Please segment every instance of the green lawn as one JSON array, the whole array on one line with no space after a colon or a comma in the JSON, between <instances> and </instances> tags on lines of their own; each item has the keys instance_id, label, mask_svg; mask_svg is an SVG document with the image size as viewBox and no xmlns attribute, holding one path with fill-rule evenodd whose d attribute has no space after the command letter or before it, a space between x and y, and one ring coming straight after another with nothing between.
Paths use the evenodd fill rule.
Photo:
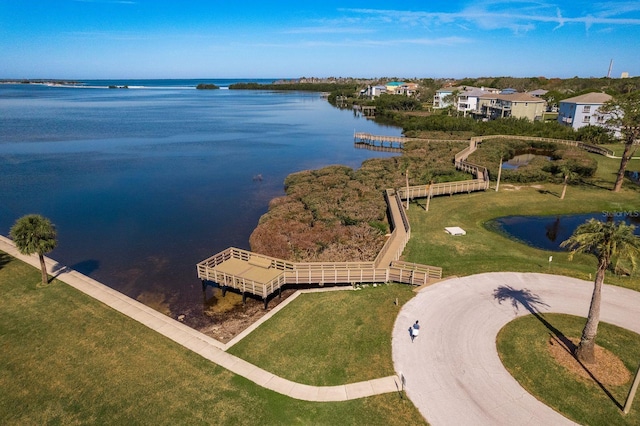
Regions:
<instances>
[{"instance_id":1,"label":"green lawn","mask_svg":"<svg viewBox=\"0 0 640 426\"><path fill-rule=\"evenodd\" d=\"M536 249L513 240L498 232L487 229L486 225L494 218L512 215L555 215L575 213L636 211L640 212L640 190L627 182L622 192L616 194L603 187L612 187L611 166L599 167L600 173L596 184L569 187L564 201L558 198L563 186L546 183L534 186L511 186L501 184L499 193L494 190L453 196L436 197L431 200L428 212L414 203L410 206L409 215L412 231L411 238L403 255L409 261L443 267L444 276L462 276L485 272L502 271L533 272L559 274L590 280L590 275L595 272L596 264L595 257L588 255L578 255L570 263L566 252L553 252ZM640 290L640 282L637 271L633 277L618 277L608 274L605 282ZM455 237L443 232L446 226L461 226L468 235ZM549 265L548 258L553 255L553 262ZM423 207L426 200L417 200Z\"/></svg>"},{"instance_id":2,"label":"green lawn","mask_svg":"<svg viewBox=\"0 0 640 426\"><path fill-rule=\"evenodd\" d=\"M392 328L401 306L414 295L412 287L399 284L368 286L359 291L343 291L300 295L299 298L228 351L256 365L294 381L314 385L336 385L378 378L395 374L392 363L391 346Z\"/></svg>"},{"instance_id":3,"label":"green lawn","mask_svg":"<svg viewBox=\"0 0 640 426\"><path fill-rule=\"evenodd\" d=\"M147 328L58 281L45 288L38 288L39 271L0 252L0 345L2 351L0 365L0 425L52 424L238 424L242 425L307 424L333 425L338 424L426 424L411 402L394 393L339 403L314 403L295 400L262 388L206 360ZM361 359L364 370L370 360ZM292 351L299 351L293 342Z\"/></svg>"},{"instance_id":4,"label":"green lawn","mask_svg":"<svg viewBox=\"0 0 640 426\"><path fill-rule=\"evenodd\" d=\"M552 326L548 327L532 314L516 319L505 326L498 335L497 344L500 356L505 366L522 386L544 403L580 424L610 426L608 425L640 425L640 393L636 394L630 414L624 415L622 411L640 358L640 335L605 323L600 323L596 343L617 355L623 362L631 374L629 382L619 386L606 385L600 386L593 380L580 379L555 361L549 352L548 348L550 339L558 336L549 328L554 328L568 338L578 338L585 323L585 318L558 314L546 314L542 317Z\"/></svg>"}]
</instances>

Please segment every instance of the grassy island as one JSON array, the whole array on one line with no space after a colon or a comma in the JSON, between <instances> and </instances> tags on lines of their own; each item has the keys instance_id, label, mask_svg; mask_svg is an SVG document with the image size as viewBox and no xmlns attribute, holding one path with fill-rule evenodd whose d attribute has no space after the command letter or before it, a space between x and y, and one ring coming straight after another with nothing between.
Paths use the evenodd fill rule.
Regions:
<instances>
[{"instance_id":1,"label":"grassy island","mask_svg":"<svg viewBox=\"0 0 640 426\"><path fill-rule=\"evenodd\" d=\"M196 89L201 90L214 90L219 89L219 86L218 86L214 84L201 83L196 86Z\"/></svg>"}]
</instances>

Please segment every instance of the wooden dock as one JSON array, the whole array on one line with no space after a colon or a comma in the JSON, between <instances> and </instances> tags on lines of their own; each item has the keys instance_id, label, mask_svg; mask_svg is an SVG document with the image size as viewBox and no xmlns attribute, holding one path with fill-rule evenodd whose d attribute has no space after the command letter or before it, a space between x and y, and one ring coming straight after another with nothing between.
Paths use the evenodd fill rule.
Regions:
<instances>
[{"instance_id":1,"label":"wooden dock","mask_svg":"<svg viewBox=\"0 0 640 426\"><path fill-rule=\"evenodd\" d=\"M290 262L235 248L229 248L197 264L197 273L205 289L207 284L221 287L224 293L230 288L242 294L244 300L249 294L263 299L266 309L269 298L287 286L330 285L388 282L392 281L420 286L426 284L431 279L441 279L443 270L438 267L407 263L399 260L411 234L411 228L403 204L403 200L422 198L427 198L427 211L430 198L435 196L484 191L489 188L489 175L486 167L468 162L467 158L486 140L505 138L550 142L575 146L607 156L613 156L612 152L603 148L574 141L506 135L494 135L471 138L467 147L455 155L454 162L457 169L470 173L475 178L469 180L412 186L398 189L387 189L384 194L388 210L388 216L392 232L374 261L370 262L325 262L303 263ZM443 142L435 140L376 135L354 132L355 147L391 152L401 152L407 142L416 141Z\"/></svg>"},{"instance_id":2,"label":"wooden dock","mask_svg":"<svg viewBox=\"0 0 640 426\"><path fill-rule=\"evenodd\" d=\"M374 261L370 262L315 262L303 263L286 261L236 248L229 248L197 264L197 273L202 282L203 290L208 284L222 288L224 294L227 290L232 289L242 294L245 300L248 294L261 298L267 308L269 298L276 293L281 294L282 289L286 287L317 285L321 286L328 285L397 282L419 286L428 283L430 279L441 279L443 270L439 267L401 262L399 259L410 237L410 226L398 192L388 188L385 193L392 232Z\"/></svg>"}]
</instances>

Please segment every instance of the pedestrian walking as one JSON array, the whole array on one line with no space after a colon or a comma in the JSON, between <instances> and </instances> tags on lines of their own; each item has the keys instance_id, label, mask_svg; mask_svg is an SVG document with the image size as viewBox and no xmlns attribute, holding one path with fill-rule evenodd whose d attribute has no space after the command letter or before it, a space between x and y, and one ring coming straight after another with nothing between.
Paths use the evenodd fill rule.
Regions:
<instances>
[{"instance_id":1,"label":"pedestrian walking","mask_svg":"<svg viewBox=\"0 0 640 426\"><path fill-rule=\"evenodd\" d=\"M410 329L411 335L411 341L413 342L416 337L418 337L420 328L419 322L417 319L416 321Z\"/></svg>"}]
</instances>

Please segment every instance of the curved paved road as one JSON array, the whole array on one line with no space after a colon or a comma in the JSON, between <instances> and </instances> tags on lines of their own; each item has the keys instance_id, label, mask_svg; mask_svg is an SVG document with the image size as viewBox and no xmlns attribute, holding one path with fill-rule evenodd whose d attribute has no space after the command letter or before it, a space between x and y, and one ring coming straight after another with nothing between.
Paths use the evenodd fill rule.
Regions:
<instances>
[{"instance_id":1,"label":"curved paved road","mask_svg":"<svg viewBox=\"0 0 640 426\"><path fill-rule=\"evenodd\" d=\"M527 393L511 376L502 365L496 350L495 341L498 331L515 317L530 313L521 302L527 303L541 313L553 312L587 316L593 285L589 282L561 276L526 273L488 273L444 281L426 288L404 306L396 320L393 336L393 361L397 373L404 376L406 393L431 425L507 425L574 424ZM604 286L601 310L601 320L640 333L640 293L619 287ZM417 320L422 324L420 336L411 344L407 328Z\"/></svg>"}]
</instances>

